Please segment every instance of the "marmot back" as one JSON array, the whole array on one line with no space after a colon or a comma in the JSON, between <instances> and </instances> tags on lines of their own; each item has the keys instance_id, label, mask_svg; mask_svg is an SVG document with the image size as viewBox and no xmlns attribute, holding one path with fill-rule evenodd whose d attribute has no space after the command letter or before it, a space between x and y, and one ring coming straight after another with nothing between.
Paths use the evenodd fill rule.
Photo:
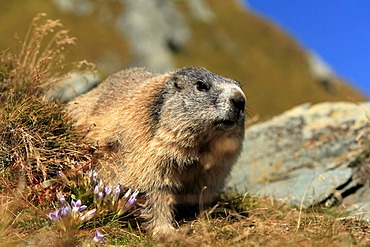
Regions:
<instances>
[{"instance_id":1,"label":"marmot back","mask_svg":"<svg viewBox=\"0 0 370 247\"><path fill-rule=\"evenodd\" d=\"M76 126L88 132L87 139L108 147L115 152L115 164L106 164L106 166L116 166L120 182L127 187L139 190L147 195L147 204L142 215L148 220L148 227L154 234L172 231L174 204L197 204L200 200L209 204L222 188L227 177L241 150L244 133L244 119L245 97L238 82L212 73L202 68L185 68L164 74L155 74L139 68L123 71L111 76L92 91L78 98L68 106L67 110L76 121Z\"/></svg>"}]
</instances>

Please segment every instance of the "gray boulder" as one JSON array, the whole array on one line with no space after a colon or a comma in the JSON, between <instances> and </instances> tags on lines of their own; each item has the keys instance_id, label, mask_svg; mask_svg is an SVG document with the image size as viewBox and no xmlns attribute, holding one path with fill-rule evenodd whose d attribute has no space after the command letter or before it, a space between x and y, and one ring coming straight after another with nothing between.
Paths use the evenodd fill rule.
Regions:
<instances>
[{"instance_id":1,"label":"gray boulder","mask_svg":"<svg viewBox=\"0 0 370 247\"><path fill-rule=\"evenodd\" d=\"M359 212L359 208L363 209L370 208L370 190L367 190L370 178L370 167L369 160L365 160L366 144L370 137L370 102L359 104L340 102L342 103L323 103L315 105L305 104L294 108L266 122L257 124L247 128L243 151L238 164L234 167L227 188L242 193L249 193L260 196L283 200L295 205L302 205L306 207L315 204L322 203L326 205L337 205L341 203L351 208L352 212Z\"/></svg>"}]
</instances>

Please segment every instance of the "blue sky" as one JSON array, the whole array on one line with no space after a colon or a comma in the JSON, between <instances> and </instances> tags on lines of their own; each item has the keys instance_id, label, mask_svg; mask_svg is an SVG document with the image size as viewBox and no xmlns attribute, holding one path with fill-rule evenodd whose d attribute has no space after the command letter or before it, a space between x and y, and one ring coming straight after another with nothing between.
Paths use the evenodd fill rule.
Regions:
<instances>
[{"instance_id":1,"label":"blue sky","mask_svg":"<svg viewBox=\"0 0 370 247\"><path fill-rule=\"evenodd\" d=\"M248 8L273 21L298 40L302 46L317 53L333 70L337 75L346 80L360 90L370 98L370 0L247 0L247 4Z\"/></svg>"}]
</instances>

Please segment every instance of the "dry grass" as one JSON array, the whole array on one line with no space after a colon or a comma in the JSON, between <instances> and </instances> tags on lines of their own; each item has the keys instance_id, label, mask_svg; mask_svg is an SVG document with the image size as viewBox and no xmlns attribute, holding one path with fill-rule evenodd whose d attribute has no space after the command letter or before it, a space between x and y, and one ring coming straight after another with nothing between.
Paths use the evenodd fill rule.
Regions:
<instances>
[{"instance_id":1,"label":"dry grass","mask_svg":"<svg viewBox=\"0 0 370 247\"><path fill-rule=\"evenodd\" d=\"M181 222L176 233L159 239L154 240L148 236L144 235L138 230L133 230L125 228L121 229L116 227L103 227L104 231L108 236L109 243L119 245L152 246L270 246L366 246L370 245L370 230L368 223L350 220L343 216L340 211L334 209L330 210L326 209L314 208L309 209L302 212L302 219L297 231L298 220L300 213L298 209L282 203L273 202L269 199L256 198L247 196L242 203L239 197L229 201L230 205L238 209L232 212L215 214L213 210L207 212L201 217L194 220Z\"/></svg>"},{"instance_id":2,"label":"dry grass","mask_svg":"<svg viewBox=\"0 0 370 247\"><path fill-rule=\"evenodd\" d=\"M85 66L92 68L93 65L85 61L81 61L73 63L65 63L65 55L67 47L75 44L75 38L69 35L69 30L63 29L60 20L45 19L46 14L40 12L32 21L24 40L22 41L16 40L22 45L18 54L10 54L5 51L1 57L1 64L6 68L2 68L3 74L3 78L2 91L11 88L19 93L25 90L37 90L45 87L63 78L68 76L68 71L81 69Z\"/></svg>"},{"instance_id":3,"label":"dry grass","mask_svg":"<svg viewBox=\"0 0 370 247\"><path fill-rule=\"evenodd\" d=\"M107 244L139 246L322 246L326 245L335 246L368 246L370 242L370 229L368 223L350 220L340 216L340 212L335 210L331 211L312 209L303 212L302 221L298 230L296 230L298 222L299 210L288 205L278 203L265 199L249 197L243 205L244 211L213 215L209 213L194 220L181 222L176 233L160 239L153 239L138 228L124 227L117 222L111 222L98 229L106 235ZM64 242L56 231L52 230L50 226L42 216L40 208L32 208L20 211L15 214L8 210L0 224L0 237L8 244L25 242L30 246L36 245L41 246L70 246L71 240ZM73 240L74 244L88 243L92 236L94 231L90 228L80 230ZM239 202L233 201L234 206L240 206ZM8 207L2 205L1 212Z\"/></svg>"},{"instance_id":4,"label":"dry grass","mask_svg":"<svg viewBox=\"0 0 370 247\"><path fill-rule=\"evenodd\" d=\"M365 243L369 241L369 232L363 231L363 229L356 229L350 225L340 221L326 213L319 213L312 210L303 213L303 219L298 230L297 229L299 214L299 210L283 204L271 204L271 201L262 199L253 199L259 204L254 208L245 208L249 216L242 217L237 214L229 216L225 218L219 218L208 220L202 220L194 222L188 227L193 230L191 236L185 243L180 237L179 241L185 244L181 246L197 245L218 246L290 246L294 245L305 246L321 246L327 244L333 246L337 245L342 246L361 242ZM358 236L352 237L354 231Z\"/></svg>"},{"instance_id":5,"label":"dry grass","mask_svg":"<svg viewBox=\"0 0 370 247\"><path fill-rule=\"evenodd\" d=\"M63 106L55 102L44 102L43 97L44 90L55 82L68 76L70 70L84 69L83 64L89 65L85 62L79 62L67 65L63 64L65 47L74 43L74 38L70 37L67 31L62 29L60 22L46 19L44 14L40 14L33 19L25 39L21 44L20 54L12 54L7 51L2 52L0 58L0 173L0 191L4 194L19 188L19 181L25 184L20 192L24 198L38 205L50 205L50 200L55 198L55 191L58 187L60 191L64 185L54 179L57 171L74 172L78 170L90 168L94 163L92 154L95 150L80 141L82 137L72 128L72 123L65 115Z\"/></svg>"},{"instance_id":6,"label":"dry grass","mask_svg":"<svg viewBox=\"0 0 370 247\"><path fill-rule=\"evenodd\" d=\"M4 194L3 193L0 197L0 243L14 244L18 243L20 240L20 233L16 230L14 225L16 221L18 215L15 213L13 209L15 205L14 202L13 198Z\"/></svg>"},{"instance_id":7,"label":"dry grass","mask_svg":"<svg viewBox=\"0 0 370 247\"><path fill-rule=\"evenodd\" d=\"M42 96L45 89L54 82L66 77L70 74L65 70L68 66L74 69L80 69L82 64L88 64L84 62L67 65L63 65L65 45L74 44L74 38L70 37L67 31L62 29L59 21L47 20L41 21L45 15L39 14L32 22L25 40L22 44L20 54L16 56L5 51L1 55L0 102L1 106L0 111L0 169L7 172L9 180L15 181L19 179L19 171L26 176L28 184L39 184L46 181L56 171L74 167L71 163L86 160L88 149L78 144L79 137L73 129L72 124L65 116L62 105L54 102L47 103L43 101Z\"/></svg>"},{"instance_id":8,"label":"dry grass","mask_svg":"<svg viewBox=\"0 0 370 247\"><path fill-rule=\"evenodd\" d=\"M154 240L135 226L135 221L128 225L126 221L107 218L103 223L94 221L87 224L71 239L63 239L44 214L50 212L57 190L69 190L55 178L55 172L62 170L72 179L77 171L90 169L97 164L93 148L82 143L81 138L63 112L63 106L54 102L47 103L41 99L45 85L68 74L63 63L64 56L62 47L73 43L74 39L68 36L68 32L62 30L57 31L61 26L60 22L48 20L42 22L41 16L37 16L33 22L19 55L12 55L7 52L1 53L0 74L0 213L0 246L15 246L23 244L29 246L69 246L90 244L94 229L99 226L102 233L106 233L107 244L151 246L205 246L317 246L326 245L335 246L370 245L370 232L367 222L359 222L343 217L339 211L314 208L304 211L269 200L247 196L243 197L232 196L228 201L226 212L220 207L214 208L195 220L180 222L177 233L159 240Z\"/></svg>"}]
</instances>

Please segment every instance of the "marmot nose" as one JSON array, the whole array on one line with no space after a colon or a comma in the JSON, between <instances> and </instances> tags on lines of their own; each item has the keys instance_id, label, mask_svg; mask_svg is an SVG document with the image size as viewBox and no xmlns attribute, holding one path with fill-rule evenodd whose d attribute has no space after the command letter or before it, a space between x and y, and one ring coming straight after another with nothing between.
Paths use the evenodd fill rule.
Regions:
<instances>
[{"instance_id":1,"label":"marmot nose","mask_svg":"<svg viewBox=\"0 0 370 247\"><path fill-rule=\"evenodd\" d=\"M240 113L240 112L244 112L245 106L245 97L241 92L237 91L230 97L230 100L232 104L235 108L236 111Z\"/></svg>"}]
</instances>

